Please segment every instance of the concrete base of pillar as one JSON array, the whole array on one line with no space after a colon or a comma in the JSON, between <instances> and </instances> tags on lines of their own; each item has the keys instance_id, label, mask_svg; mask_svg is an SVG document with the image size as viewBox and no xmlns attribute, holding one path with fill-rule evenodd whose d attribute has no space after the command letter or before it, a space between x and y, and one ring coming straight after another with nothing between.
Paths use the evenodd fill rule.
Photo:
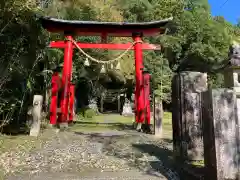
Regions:
<instances>
[{"instance_id":1,"label":"concrete base of pillar","mask_svg":"<svg viewBox=\"0 0 240 180\"><path fill-rule=\"evenodd\" d=\"M68 128L68 123L64 123L66 122L62 123L59 123L59 128L60 130L64 130Z\"/></svg>"},{"instance_id":2,"label":"concrete base of pillar","mask_svg":"<svg viewBox=\"0 0 240 180\"><path fill-rule=\"evenodd\" d=\"M162 131L157 131L153 134L157 137L162 138L163 134L162 136Z\"/></svg>"},{"instance_id":3,"label":"concrete base of pillar","mask_svg":"<svg viewBox=\"0 0 240 180\"><path fill-rule=\"evenodd\" d=\"M154 134L156 137L160 137L160 139L163 135L162 125L159 123L163 123L162 122L158 122L157 119L155 123L154 124L153 130L154 128L153 132L154 130Z\"/></svg>"},{"instance_id":4,"label":"concrete base of pillar","mask_svg":"<svg viewBox=\"0 0 240 180\"><path fill-rule=\"evenodd\" d=\"M73 120L72 122L71 120L68 124L69 126L73 126L74 124Z\"/></svg>"},{"instance_id":5,"label":"concrete base of pillar","mask_svg":"<svg viewBox=\"0 0 240 180\"><path fill-rule=\"evenodd\" d=\"M139 132L143 131L142 130L142 123L136 123L136 130Z\"/></svg>"},{"instance_id":6,"label":"concrete base of pillar","mask_svg":"<svg viewBox=\"0 0 240 180\"><path fill-rule=\"evenodd\" d=\"M51 124L49 124L48 127L51 128L57 128L57 125Z\"/></svg>"}]
</instances>

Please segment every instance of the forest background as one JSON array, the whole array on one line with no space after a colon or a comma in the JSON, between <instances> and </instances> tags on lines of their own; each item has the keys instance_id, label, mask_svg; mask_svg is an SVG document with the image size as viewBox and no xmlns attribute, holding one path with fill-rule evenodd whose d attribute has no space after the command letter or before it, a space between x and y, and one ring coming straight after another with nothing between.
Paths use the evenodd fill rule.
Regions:
<instances>
[{"instance_id":1,"label":"forest background","mask_svg":"<svg viewBox=\"0 0 240 180\"><path fill-rule=\"evenodd\" d=\"M18 122L14 124L19 124L26 114L28 108L32 101L33 94L39 93L44 94L51 84L51 71L63 62L63 51L56 49L49 49L47 46L51 40L58 40L65 38L61 35L48 33L41 26L38 20L37 16L41 15L70 20L133 22L153 21L173 17L173 21L169 23L167 32L163 36L144 38L144 41L155 44L159 44L163 47L163 51L150 51L144 52L144 62L145 68L152 74L152 88L155 94L161 98L166 106L171 104L171 79L174 73L186 70L207 72L209 76L209 84L214 88L223 86L223 74L218 70L225 66L228 61L229 46L234 41L238 41L240 34L240 23L235 25L228 22L221 16L212 17L209 4L207 0L96 0L7 0L0 2L0 105L0 119L4 119L1 127L11 122ZM101 75L102 83L98 77L102 66L92 63L91 68L84 66L85 57L76 49L74 57L73 79L76 84L80 82L91 82L92 85L91 90L86 90L87 96L93 98L99 95L104 88L102 85L105 80L110 74ZM134 84L134 56L132 52L120 60L121 66L120 75ZM87 53L96 58L103 60L112 59L122 52L101 50L88 50ZM97 42L101 39L97 37L77 37L77 40L83 42ZM109 42L120 42L125 43L131 41L131 39L125 38L109 38Z\"/></svg>"}]
</instances>

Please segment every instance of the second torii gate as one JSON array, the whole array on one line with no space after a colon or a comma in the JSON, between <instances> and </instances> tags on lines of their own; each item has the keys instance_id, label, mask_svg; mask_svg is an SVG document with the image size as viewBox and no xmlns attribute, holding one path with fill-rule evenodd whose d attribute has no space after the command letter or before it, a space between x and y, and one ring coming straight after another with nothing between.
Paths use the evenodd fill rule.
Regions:
<instances>
[{"instance_id":1,"label":"second torii gate","mask_svg":"<svg viewBox=\"0 0 240 180\"><path fill-rule=\"evenodd\" d=\"M53 82L51 103L50 108L50 124L62 123L67 124L73 120L74 85L71 84L72 76L72 65L73 49L77 47L83 49L99 49L122 50L128 49L133 45L131 49L135 51L135 67L136 79L135 102L135 119L136 123L144 123L144 119L150 124L150 113L147 106L150 105L149 100L144 93L143 74L143 57L142 50L160 50L160 46L144 43L142 41L142 36L153 36L165 33L167 23L173 19L171 18L159 21L138 23L126 23L106 22L84 21L64 20L47 17L40 17L41 24L47 31L55 33L62 33L67 40L63 41L53 41L49 44L51 48L64 48L64 62L61 82L57 83L54 81L59 81L57 74L53 75L52 82ZM83 43L74 41L74 36L99 36L103 39L101 43ZM122 44L113 44L107 43L107 36L118 37L132 37L134 44L130 43ZM61 83L62 91L60 99L61 113L57 121L57 98L54 94L58 89ZM147 111L147 115L143 114Z\"/></svg>"}]
</instances>

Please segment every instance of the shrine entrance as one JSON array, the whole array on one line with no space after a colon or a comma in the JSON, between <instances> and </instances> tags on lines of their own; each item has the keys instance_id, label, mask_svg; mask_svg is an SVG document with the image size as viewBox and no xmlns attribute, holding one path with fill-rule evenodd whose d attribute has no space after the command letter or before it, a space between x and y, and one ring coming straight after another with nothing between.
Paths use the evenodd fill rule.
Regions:
<instances>
[{"instance_id":1,"label":"shrine entrance","mask_svg":"<svg viewBox=\"0 0 240 180\"><path fill-rule=\"evenodd\" d=\"M49 46L52 48L60 48L64 49L64 60L62 77L61 79L56 71L52 76L52 94L50 108L50 124L55 125L57 124L65 126L73 121L74 111L74 91L75 87L72 83L72 65L73 49L76 48L84 55L91 60L103 64L108 64L121 58L130 50L134 50L135 54L135 76L136 80L135 95L135 122L143 124L143 123L150 124L150 95L149 86L150 76L143 72L144 68L143 63L143 50L160 50L160 46L146 43L143 43L142 37L147 36L154 36L162 34L165 32L167 23L172 20L171 18L159 21L138 23L127 23L105 22L82 21L64 20L46 17L40 17L40 21L43 27L48 31L54 33L60 33L65 35L65 41L52 41ZM83 49L98 49L121 50L125 50L118 58L108 61L100 61L88 55ZM101 36L101 43L83 43L74 41L74 36ZM132 43L120 44L113 44L107 43L107 37L132 37L133 41ZM61 93L58 99L58 92L62 92ZM57 107L59 103L60 108Z\"/></svg>"}]
</instances>

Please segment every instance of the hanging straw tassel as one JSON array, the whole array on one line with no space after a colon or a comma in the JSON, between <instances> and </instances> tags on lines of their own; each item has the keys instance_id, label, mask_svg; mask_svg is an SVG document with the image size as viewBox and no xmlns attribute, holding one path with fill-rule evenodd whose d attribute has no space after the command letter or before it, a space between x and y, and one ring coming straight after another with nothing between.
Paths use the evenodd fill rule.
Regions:
<instances>
[{"instance_id":1,"label":"hanging straw tassel","mask_svg":"<svg viewBox=\"0 0 240 180\"><path fill-rule=\"evenodd\" d=\"M116 67L117 70L121 70L121 65L119 61Z\"/></svg>"},{"instance_id":2,"label":"hanging straw tassel","mask_svg":"<svg viewBox=\"0 0 240 180\"><path fill-rule=\"evenodd\" d=\"M112 63L111 65L111 69L115 68L114 67Z\"/></svg>"},{"instance_id":3,"label":"hanging straw tassel","mask_svg":"<svg viewBox=\"0 0 240 180\"><path fill-rule=\"evenodd\" d=\"M106 70L103 64L100 72L101 73L106 73Z\"/></svg>"},{"instance_id":4,"label":"hanging straw tassel","mask_svg":"<svg viewBox=\"0 0 240 180\"><path fill-rule=\"evenodd\" d=\"M88 60L88 59L87 57L84 63L84 66L90 66L90 64Z\"/></svg>"}]
</instances>

